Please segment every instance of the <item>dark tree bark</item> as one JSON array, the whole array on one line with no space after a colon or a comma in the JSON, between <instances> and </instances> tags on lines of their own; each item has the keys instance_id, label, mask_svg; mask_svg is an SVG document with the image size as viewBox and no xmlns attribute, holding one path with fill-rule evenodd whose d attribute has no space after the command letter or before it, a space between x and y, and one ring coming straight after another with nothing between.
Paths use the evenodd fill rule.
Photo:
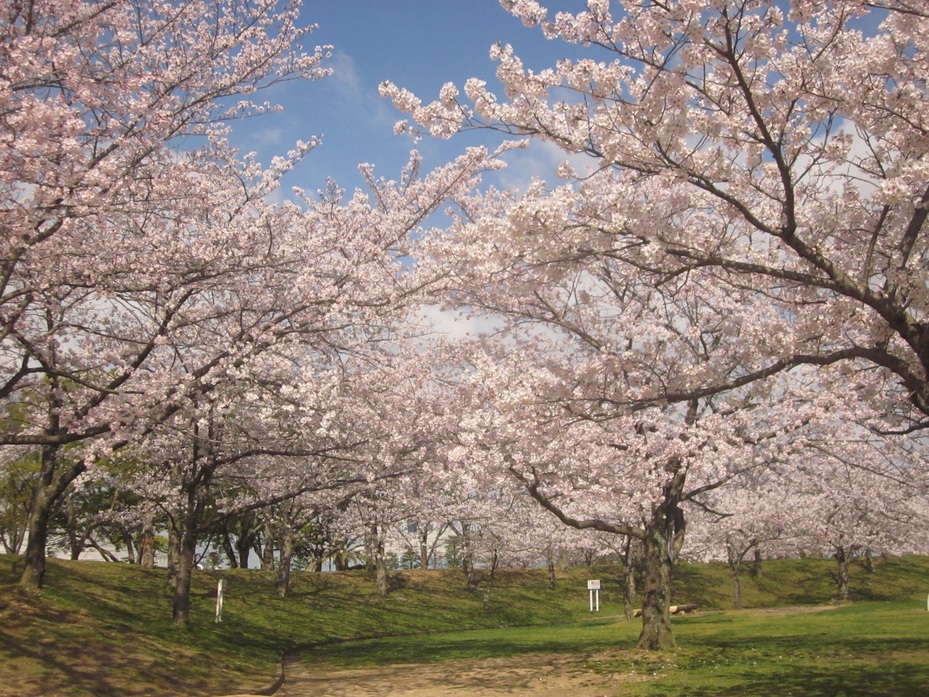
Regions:
<instances>
[{"instance_id":1,"label":"dark tree bark","mask_svg":"<svg viewBox=\"0 0 929 697\"><path fill-rule=\"evenodd\" d=\"M45 574L49 523L53 507L76 477L83 472L85 468L82 462L70 463L60 461L60 445L47 445L42 447L40 457L40 471L32 502L29 521L28 534L24 556L24 566L19 582L21 586L34 590L40 590L43 586ZM55 430L56 417L52 416L52 429Z\"/></svg>"},{"instance_id":2,"label":"dark tree bark","mask_svg":"<svg viewBox=\"0 0 929 697\"><path fill-rule=\"evenodd\" d=\"M838 567L835 579L836 581L836 599L842 601L848 600L849 594L849 551L845 548L841 546L837 546L834 553L834 557L838 563Z\"/></svg>"},{"instance_id":3,"label":"dark tree bark","mask_svg":"<svg viewBox=\"0 0 929 697\"><path fill-rule=\"evenodd\" d=\"M580 529L594 529L613 534L632 536L643 542L643 577L642 628L636 647L645 650L669 649L675 647L670 620L670 583L672 570L684 541L685 519L680 505L684 498L686 473L676 462L669 462L666 468L670 475L670 480L664 487L660 501L653 510L651 517L642 528L596 519L580 520L567 515L541 491L539 479L527 479L514 468L510 469L526 486L530 495L567 525Z\"/></svg>"},{"instance_id":4,"label":"dark tree bark","mask_svg":"<svg viewBox=\"0 0 929 697\"><path fill-rule=\"evenodd\" d=\"M670 588L671 574L684 539L685 525L683 513L679 506L684 487L685 473L678 471L665 488L663 501L655 510L652 517L644 531L644 581L642 609L643 626L636 645L638 649L651 650L669 649L675 646L670 619Z\"/></svg>"}]
</instances>

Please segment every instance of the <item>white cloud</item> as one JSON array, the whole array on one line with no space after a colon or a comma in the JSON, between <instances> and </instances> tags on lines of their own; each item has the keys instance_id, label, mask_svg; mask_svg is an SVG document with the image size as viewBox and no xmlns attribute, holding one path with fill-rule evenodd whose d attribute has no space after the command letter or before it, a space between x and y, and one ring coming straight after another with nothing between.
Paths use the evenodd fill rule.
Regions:
<instances>
[{"instance_id":1,"label":"white cloud","mask_svg":"<svg viewBox=\"0 0 929 697\"><path fill-rule=\"evenodd\" d=\"M533 178L543 179L551 186L563 183L556 177L556 171L561 163L565 161L581 176L592 172L597 166L597 162L588 155L575 153L568 153L553 143L535 140L531 140L527 147L512 151L505 156L507 168L498 175L498 182L501 187L525 192Z\"/></svg>"},{"instance_id":2,"label":"white cloud","mask_svg":"<svg viewBox=\"0 0 929 697\"><path fill-rule=\"evenodd\" d=\"M459 310L447 310L438 305L427 305L419 308L418 320L424 323L434 335L438 335L454 340L470 338L491 334L501 329L503 325L499 318L483 315L473 316Z\"/></svg>"}]
</instances>

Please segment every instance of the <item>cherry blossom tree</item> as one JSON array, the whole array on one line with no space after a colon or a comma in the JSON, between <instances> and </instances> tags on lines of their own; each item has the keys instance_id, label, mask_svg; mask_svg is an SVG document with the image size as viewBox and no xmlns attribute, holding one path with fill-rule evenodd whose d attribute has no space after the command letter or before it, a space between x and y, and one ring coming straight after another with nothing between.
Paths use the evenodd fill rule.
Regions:
<instances>
[{"instance_id":1,"label":"cherry blossom tree","mask_svg":"<svg viewBox=\"0 0 929 697\"><path fill-rule=\"evenodd\" d=\"M282 174L314 145L301 142L266 168L232 150L224 139L231 121L272 107L250 101L257 90L284 79L321 77L324 48L308 54L299 47L312 28L297 28L298 2L123 2L104 4L86 2L10 4L3 24L2 93L3 140L0 227L6 241L0 302L0 355L4 371L0 397L21 403L28 418L2 433L1 443L36 447L41 462L22 583L38 587L42 583L48 512L68 485L108 453L146 438L160 439L172 429L210 445L217 429L228 432L226 399L241 398L251 373L268 375L273 362L311 360L314 350L334 355L365 344L367 327L389 326L390 312L415 290L403 264L413 237L435 208L472 186L482 168L495 166L485 151L474 149L454 162L422 176L416 156L398 181L377 180L366 165L370 191L346 197L333 183L327 191L276 208L265 201Z\"/></svg>"},{"instance_id":2,"label":"cherry blossom tree","mask_svg":"<svg viewBox=\"0 0 929 697\"><path fill-rule=\"evenodd\" d=\"M925 527L926 498L924 486L926 454L925 447L913 449L911 442L902 448L896 440L881 441L859 431L839 442L825 441L791 476L791 484L803 493L793 498L796 511L793 525L806 552L833 557L836 561L836 599L845 600L849 594L849 564L855 556L877 554L926 554L925 537L918 532Z\"/></svg>"},{"instance_id":3,"label":"cherry blossom tree","mask_svg":"<svg viewBox=\"0 0 929 697\"><path fill-rule=\"evenodd\" d=\"M707 495L702 502L702 508L691 517L686 548L683 553L688 558L700 561L724 561L729 567L733 585L733 607L742 610L742 577L749 554L754 554L752 572L757 575L759 560L762 554L775 557L790 557L807 548L806 528L802 523L806 514L805 506L807 501L802 478L795 476L793 460L801 460L803 454L793 456L792 461L754 470Z\"/></svg>"},{"instance_id":4,"label":"cherry blossom tree","mask_svg":"<svg viewBox=\"0 0 929 697\"><path fill-rule=\"evenodd\" d=\"M148 364L159 342L172 328L194 320L179 316L204 285L222 276L230 261L242 260L255 236L244 229L261 225L261 217L245 210L268 192L281 173L312 146L304 143L264 172L254 162L238 164L224 138L230 122L268 109L250 98L258 90L283 79L320 77L324 48L307 54L298 46L311 30L297 27L298 4L264 0L249 2L74 2L5 3L2 13L0 79L0 231L4 242L0 270L0 398L26 406L29 417L3 435L2 443L35 446L41 463L30 527L23 584L42 585L47 519L52 504L93 458L73 447L65 457L62 448L116 432L142 409L140 393L152 391Z\"/></svg>"},{"instance_id":5,"label":"cherry blossom tree","mask_svg":"<svg viewBox=\"0 0 929 697\"><path fill-rule=\"evenodd\" d=\"M846 362L884 374L901 430L920 428L927 412L926 239L923 229L929 206L926 184L926 25L929 15L919 4L904 1L822 3L798 0L786 7L764 0L735 0L709 5L681 0L667 3L618 3L593 0L581 14L558 13L553 20L535 0L507 0L501 3L530 26L540 26L547 37L590 46L593 58L559 62L556 67L536 72L527 68L508 45L492 49L506 98L501 100L480 80L465 84L466 103L452 84L446 85L439 100L427 105L389 82L381 90L434 134L448 135L462 128L487 127L553 142L569 154L590 156L590 168L575 173L567 163L560 172L577 185L571 192L593 204L598 196L613 204L596 206L587 217L554 218L537 203L523 211L528 228L583 228L590 237L574 246L578 254L613 257L672 278L697 269L711 270L721 288L755 288L765 293L773 310L765 316L768 344L736 375L710 373L686 386L693 393L718 391L804 363L817 365ZM551 207L566 193L552 192Z\"/></svg>"},{"instance_id":6,"label":"cherry blossom tree","mask_svg":"<svg viewBox=\"0 0 929 697\"><path fill-rule=\"evenodd\" d=\"M929 211L926 177L926 40L929 15L911 2L840 2L733 0L710 4L685 0L657 3L590 1L585 12L551 14L533 0L505 0L503 6L548 37L589 47L591 57L530 70L507 44L492 47L502 96L477 79L444 88L430 104L387 82L381 91L415 121L398 127L446 137L464 129L484 128L554 144L565 152L557 187L536 180L523 195L493 192L474 198L455 230L438 241L426 263L447 264L454 303L507 318L512 342L492 351L481 372L491 407L475 405L474 424L508 453L499 465L520 479L541 504L570 525L604 529L645 539L646 572L642 648L670 645L666 575L683 541L683 506L765 456L757 450L780 430L798 429L835 402L859 405L854 421L881 433L912 434L925 426L929 410L925 217ZM575 513L579 487L588 491L587 507L606 501L615 509L584 517ZM616 467L619 460L629 471L606 486L598 468ZM621 513L626 496L643 510ZM820 368L814 379L801 366Z\"/></svg>"}]
</instances>

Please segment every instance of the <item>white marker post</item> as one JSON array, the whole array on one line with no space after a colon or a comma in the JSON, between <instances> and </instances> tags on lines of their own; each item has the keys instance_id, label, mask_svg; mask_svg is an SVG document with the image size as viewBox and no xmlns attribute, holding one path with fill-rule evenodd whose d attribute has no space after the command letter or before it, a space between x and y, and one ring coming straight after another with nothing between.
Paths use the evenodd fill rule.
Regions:
<instances>
[{"instance_id":1,"label":"white marker post","mask_svg":"<svg viewBox=\"0 0 929 697\"><path fill-rule=\"evenodd\" d=\"M596 611L599 612L599 600L600 580L588 580L588 587L590 598L590 611L594 612L596 606Z\"/></svg>"},{"instance_id":2,"label":"white marker post","mask_svg":"<svg viewBox=\"0 0 929 697\"><path fill-rule=\"evenodd\" d=\"M222 623L223 594L224 582L221 578L218 582L216 608L215 623Z\"/></svg>"}]
</instances>

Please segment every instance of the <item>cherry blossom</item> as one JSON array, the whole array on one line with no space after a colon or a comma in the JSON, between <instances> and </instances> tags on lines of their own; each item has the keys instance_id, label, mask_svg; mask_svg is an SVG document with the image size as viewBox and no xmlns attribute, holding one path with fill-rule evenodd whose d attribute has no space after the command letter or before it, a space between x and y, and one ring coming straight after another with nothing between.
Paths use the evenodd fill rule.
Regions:
<instances>
[{"instance_id":1,"label":"cherry blossom","mask_svg":"<svg viewBox=\"0 0 929 697\"><path fill-rule=\"evenodd\" d=\"M513 0L502 5L548 37L589 47L590 58L563 61L543 70L530 70L508 44L492 47L501 94L480 79L445 88L431 104L389 82L381 90L420 127L441 138L475 127L545 141L563 149L566 161L553 184L537 179L523 195L490 190L473 196L454 226L428 243L419 268L431 276L443 268L450 305L501 318L506 329L482 340L470 367L475 398L462 425L462 443L448 455L463 466L480 458L520 481L540 504L570 525L637 537L645 543L646 581L641 648L671 645L668 617L670 566L684 545L685 509L754 468L798 460L821 415L843 412L834 422L855 424L882 438L921 430L929 413L926 260L926 184L925 13L891 1L880 14L868 3L769 2L757 1L634 3L589 2L586 12L552 14L533 0Z\"/></svg>"}]
</instances>

